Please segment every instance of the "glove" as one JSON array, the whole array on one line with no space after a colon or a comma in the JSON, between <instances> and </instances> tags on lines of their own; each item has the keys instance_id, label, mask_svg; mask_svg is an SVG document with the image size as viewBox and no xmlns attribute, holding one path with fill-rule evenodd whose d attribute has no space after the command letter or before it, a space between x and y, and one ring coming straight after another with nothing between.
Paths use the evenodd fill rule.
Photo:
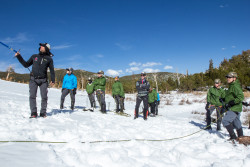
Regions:
<instances>
[{"instance_id":1,"label":"glove","mask_svg":"<svg viewBox=\"0 0 250 167\"><path fill-rule=\"evenodd\" d=\"M246 102L242 102L242 103L244 106L248 106L250 105Z\"/></svg>"},{"instance_id":2,"label":"glove","mask_svg":"<svg viewBox=\"0 0 250 167\"><path fill-rule=\"evenodd\" d=\"M210 104L208 101L205 107L206 111L207 109L208 111Z\"/></svg>"},{"instance_id":3,"label":"glove","mask_svg":"<svg viewBox=\"0 0 250 167\"><path fill-rule=\"evenodd\" d=\"M225 98L219 98L219 100L222 104L225 100Z\"/></svg>"},{"instance_id":4,"label":"glove","mask_svg":"<svg viewBox=\"0 0 250 167\"><path fill-rule=\"evenodd\" d=\"M235 105L235 103L233 99L232 102L231 100L228 104L230 108L231 107Z\"/></svg>"}]
</instances>

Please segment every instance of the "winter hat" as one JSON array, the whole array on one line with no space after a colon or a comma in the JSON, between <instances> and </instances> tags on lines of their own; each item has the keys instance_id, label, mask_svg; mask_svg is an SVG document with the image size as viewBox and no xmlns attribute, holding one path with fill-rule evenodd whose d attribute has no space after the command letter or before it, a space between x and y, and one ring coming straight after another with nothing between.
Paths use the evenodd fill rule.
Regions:
<instances>
[{"instance_id":1,"label":"winter hat","mask_svg":"<svg viewBox=\"0 0 250 167\"><path fill-rule=\"evenodd\" d=\"M74 68L66 68L66 70L71 72L72 74L74 70L72 69Z\"/></svg>"},{"instance_id":2,"label":"winter hat","mask_svg":"<svg viewBox=\"0 0 250 167\"><path fill-rule=\"evenodd\" d=\"M222 82L221 81L220 79L215 79L214 83L218 84Z\"/></svg>"},{"instance_id":3,"label":"winter hat","mask_svg":"<svg viewBox=\"0 0 250 167\"><path fill-rule=\"evenodd\" d=\"M51 48L50 44L46 43L39 43L39 45L45 47L46 54L47 53L51 55L49 56L55 56L50 52ZM40 52L40 47L39 50Z\"/></svg>"},{"instance_id":4,"label":"winter hat","mask_svg":"<svg viewBox=\"0 0 250 167\"><path fill-rule=\"evenodd\" d=\"M146 74L147 73L143 72L142 71L141 76L146 76Z\"/></svg>"},{"instance_id":5,"label":"winter hat","mask_svg":"<svg viewBox=\"0 0 250 167\"><path fill-rule=\"evenodd\" d=\"M228 78L237 78L238 77L236 72L230 72L225 76Z\"/></svg>"},{"instance_id":6,"label":"winter hat","mask_svg":"<svg viewBox=\"0 0 250 167\"><path fill-rule=\"evenodd\" d=\"M91 79L89 76L88 81L92 81L92 77Z\"/></svg>"},{"instance_id":7,"label":"winter hat","mask_svg":"<svg viewBox=\"0 0 250 167\"><path fill-rule=\"evenodd\" d=\"M97 74L104 74L104 73L101 69L100 72L99 70Z\"/></svg>"}]
</instances>

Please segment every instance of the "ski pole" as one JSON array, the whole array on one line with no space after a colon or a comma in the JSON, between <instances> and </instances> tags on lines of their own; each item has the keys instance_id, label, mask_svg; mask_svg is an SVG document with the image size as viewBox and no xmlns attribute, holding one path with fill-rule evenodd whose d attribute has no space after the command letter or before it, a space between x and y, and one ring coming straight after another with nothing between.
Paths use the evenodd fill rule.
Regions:
<instances>
[{"instance_id":1,"label":"ski pole","mask_svg":"<svg viewBox=\"0 0 250 167\"><path fill-rule=\"evenodd\" d=\"M17 53L17 51L12 48L11 47L7 45L2 42L0 42L1 44L14 52Z\"/></svg>"},{"instance_id":2,"label":"ski pole","mask_svg":"<svg viewBox=\"0 0 250 167\"><path fill-rule=\"evenodd\" d=\"M17 51L4 43L0 41L1 44L14 52L17 53L19 51ZM27 67L30 72L32 71Z\"/></svg>"}]
</instances>

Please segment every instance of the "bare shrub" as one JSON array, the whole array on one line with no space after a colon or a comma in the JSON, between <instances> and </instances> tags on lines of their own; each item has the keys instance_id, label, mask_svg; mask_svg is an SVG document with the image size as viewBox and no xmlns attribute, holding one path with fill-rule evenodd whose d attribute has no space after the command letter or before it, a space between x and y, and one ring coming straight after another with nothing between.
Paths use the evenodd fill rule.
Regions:
<instances>
[{"instance_id":1,"label":"bare shrub","mask_svg":"<svg viewBox=\"0 0 250 167\"><path fill-rule=\"evenodd\" d=\"M250 109L249 111L247 107L243 107L243 110L241 111L246 112L250 111Z\"/></svg>"},{"instance_id":2,"label":"bare shrub","mask_svg":"<svg viewBox=\"0 0 250 167\"><path fill-rule=\"evenodd\" d=\"M125 100L126 101L134 101L134 99L130 97L126 97Z\"/></svg>"},{"instance_id":3,"label":"bare shrub","mask_svg":"<svg viewBox=\"0 0 250 167\"><path fill-rule=\"evenodd\" d=\"M193 101L194 103L198 103L200 101L198 99L194 99Z\"/></svg>"},{"instance_id":4,"label":"bare shrub","mask_svg":"<svg viewBox=\"0 0 250 167\"><path fill-rule=\"evenodd\" d=\"M166 98L166 102L165 105L172 105L173 99L168 98L167 100Z\"/></svg>"},{"instance_id":5,"label":"bare shrub","mask_svg":"<svg viewBox=\"0 0 250 167\"><path fill-rule=\"evenodd\" d=\"M243 125L247 125L246 126L248 125L250 128L250 113L247 113L245 116L245 120L244 118L245 122L244 120Z\"/></svg>"},{"instance_id":6,"label":"bare shrub","mask_svg":"<svg viewBox=\"0 0 250 167\"><path fill-rule=\"evenodd\" d=\"M191 102L187 99L186 102L186 104L190 104L189 105L193 103Z\"/></svg>"},{"instance_id":7,"label":"bare shrub","mask_svg":"<svg viewBox=\"0 0 250 167\"><path fill-rule=\"evenodd\" d=\"M184 105L185 101L185 99L182 99L179 103L179 105Z\"/></svg>"},{"instance_id":8,"label":"bare shrub","mask_svg":"<svg viewBox=\"0 0 250 167\"><path fill-rule=\"evenodd\" d=\"M248 92L244 92L244 97L246 98L250 98L250 91L246 91Z\"/></svg>"},{"instance_id":9,"label":"bare shrub","mask_svg":"<svg viewBox=\"0 0 250 167\"><path fill-rule=\"evenodd\" d=\"M193 114L204 115L206 114L204 112L192 111L191 113Z\"/></svg>"}]
</instances>

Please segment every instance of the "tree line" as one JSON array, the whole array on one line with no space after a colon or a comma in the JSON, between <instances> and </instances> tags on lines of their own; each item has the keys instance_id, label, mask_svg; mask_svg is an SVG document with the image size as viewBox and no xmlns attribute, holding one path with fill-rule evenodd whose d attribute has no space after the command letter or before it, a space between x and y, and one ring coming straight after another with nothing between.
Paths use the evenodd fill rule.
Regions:
<instances>
[{"instance_id":1,"label":"tree line","mask_svg":"<svg viewBox=\"0 0 250 167\"><path fill-rule=\"evenodd\" d=\"M247 50L238 55L233 56L229 60L225 59L220 63L219 67L214 67L213 60L209 60L208 69L204 72L196 73L191 75L187 73L183 74L165 72L151 73L147 74L147 79L150 83L151 87L157 88L159 92L166 93L173 90L186 91L199 91L206 90L214 84L214 80L217 78L221 79L223 85L227 85L225 76L228 72L232 71L236 72L241 83L243 88L250 85L250 50ZM4 72L0 72L0 78L6 80L15 81L13 82L29 83L29 74L21 74L15 73L14 68L10 67ZM121 77L120 80L123 85L125 93L136 93L136 86L135 88L136 81L140 79L140 74L131 74L133 75L125 76ZM96 76L95 73L82 70L75 70L74 73L77 77L78 83L78 89L83 90L86 88L88 78L90 77L95 80ZM58 88L62 87L63 78L66 73L66 69L55 69L55 73L56 79L54 87ZM112 86L114 82L114 78L106 76L107 81L106 84L106 93L112 93ZM50 73L47 74L50 75ZM47 77L50 78L50 76Z\"/></svg>"}]
</instances>

